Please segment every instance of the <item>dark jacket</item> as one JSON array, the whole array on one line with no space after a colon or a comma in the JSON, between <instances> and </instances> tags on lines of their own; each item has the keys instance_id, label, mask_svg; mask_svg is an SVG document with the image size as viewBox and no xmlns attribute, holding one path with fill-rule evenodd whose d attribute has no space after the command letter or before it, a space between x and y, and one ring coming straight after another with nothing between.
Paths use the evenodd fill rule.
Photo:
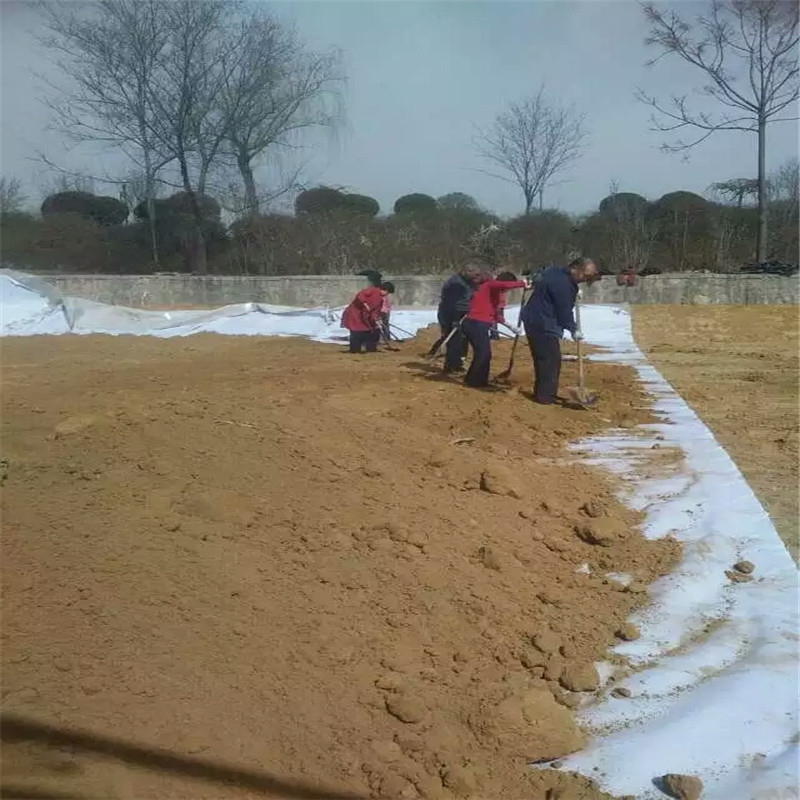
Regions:
<instances>
[{"instance_id":1,"label":"dark jacket","mask_svg":"<svg viewBox=\"0 0 800 800\"><path fill-rule=\"evenodd\" d=\"M576 329L573 311L579 287L573 280L567 267L552 266L544 270L535 284L533 295L522 312L522 321L526 326L538 331L561 338L565 330L574 335Z\"/></svg>"},{"instance_id":2,"label":"dark jacket","mask_svg":"<svg viewBox=\"0 0 800 800\"><path fill-rule=\"evenodd\" d=\"M456 321L467 314L473 293L473 286L462 274L455 274L446 280L442 286L438 311L440 316Z\"/></svg>"}]
</instances>

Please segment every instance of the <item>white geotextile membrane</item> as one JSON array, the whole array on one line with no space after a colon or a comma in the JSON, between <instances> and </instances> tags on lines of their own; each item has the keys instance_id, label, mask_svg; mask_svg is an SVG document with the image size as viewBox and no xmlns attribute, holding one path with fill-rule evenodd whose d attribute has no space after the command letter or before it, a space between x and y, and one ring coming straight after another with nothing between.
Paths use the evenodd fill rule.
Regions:
<instances>
[{"instance_id":1,"label":"white geotextile membrane","mask_svg":"<svg viewBox=\"0 0 800 800\"><path fill-rule=\"evenodd\" d=\"M585 773L611 793L633 795L639 800L662 798L652 779L669 772L696 775L704 781L704 800L782 800L799 797L798 739L800 574L763 509L737 468L707 428L634 345L628 311L618 307L589 305L583 307L583 327L588 342L607 349L598 359L631 364L655 399L661 423L632 430L613 430L574 446L581 458L619 473L626 487L622 500L646 512L645 535L654 539L670 533L684 543L684 558L675 571L651 586L651 604L632 618L641 630L641 639L614 648L640 669L619 684L632 691L629 699L606 699L579 712L582 722L596 734L586 749L562 761L561 769ZM55 290L31 277L7 271L0 272L0 335L91 333L182 336L200 332L245 335L305 336L320 342L341 341L347 334L339 327L340 309L296 309L252 303L228 306L212 311L141 311L59 296ZM392 313L393 323L410 335L435 321L435 310L397 310ZM653 477L647 461L654 443L683 451L683 461ZM724 571L743 558L756 564L753 582L731 584ZM508 309L508 319L516 319L516 309ZM601 675L611 672L607 665L600 665Z\"/></svg>"},{"instance_id":2,"label":"white geotextile membrane","mask_svg":"<svg viewBox=\"0 0 800 800\"><path fill-rule=\"evenodd\" d=\"M62 296L54 289L35 278L8 270L0 270L0 335L74 334L145 335L164 337L185 336L203 332L236 335L304 336L316 341L326 342L348 336L346 331L340 328L341 308L321 308L305 309L257 303L235 304L212 310L192 310L152 311L108 305L74 297ZM433 321L428 310L395 310L392 315L392 322L412 335Z\"/></svg>"}]
</instances>

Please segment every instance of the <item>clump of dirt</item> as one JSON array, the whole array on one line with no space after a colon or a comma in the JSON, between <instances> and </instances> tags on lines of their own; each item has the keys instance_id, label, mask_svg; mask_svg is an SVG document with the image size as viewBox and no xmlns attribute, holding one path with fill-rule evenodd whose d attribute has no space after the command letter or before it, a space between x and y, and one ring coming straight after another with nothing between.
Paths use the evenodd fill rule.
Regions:
<instances>
[{"instance_id":1,"label":"clump of dirt","mask_svg":"<svg viewBox=\"0 0 800 800\"><path fill-rule=\"evenodd\" d=\"M702 794L703 786L702 782L698 777L678 774L668 774L661 777L660 782L663 789L667 795L678 800L699 800Z\"/></svg>"},{"instance_id":2,"label":"clump of dirt","mask_svg":"<svg viewBox=\"0 0 800 800\"><path fill-rule=\"evenodd\" d=\"M640 632L637 626L631 623L623 623L616 632L615 635L620 639L628 642L636 640L640 637Z\"/></svg>"},{"instance_id":3,"label":"clump of dirt","mask_svg":"<svg viewBox=\"0 0 800 800\"><path fill-rule=\"evenodd\" d=\"M171 754L170 768L146 769L81 750L58 751L58 768L48 766L52 751L27 741L3 747L4 779L27 790L95 797L226 798L255 789L279 797L313 790L328 797L503 798L598 800L606 796L581 777L526 766L572 753L586 742L569 710L602 688L594 664L615 641L630 613L646 601L646 584L669 570L678 556L675 541L646 541L636 530L641 517L617 504L611 479L565 459L564 444L609 424L601 414L535 406L517 393L487 395L426 377L410 343L400 352L358 357L299 340L258 340L200 336L185 340L83 337L4 342L3 449L10 468L3 488L4 710ZM591 376L609 416L638 392L631 370L599 363ZM595 544L575 533L582 526L611 534ZM614 572L633 575L635 592L605 577ZM227 764L226 778L198 764Z\"/></svg>"}]
</instances>

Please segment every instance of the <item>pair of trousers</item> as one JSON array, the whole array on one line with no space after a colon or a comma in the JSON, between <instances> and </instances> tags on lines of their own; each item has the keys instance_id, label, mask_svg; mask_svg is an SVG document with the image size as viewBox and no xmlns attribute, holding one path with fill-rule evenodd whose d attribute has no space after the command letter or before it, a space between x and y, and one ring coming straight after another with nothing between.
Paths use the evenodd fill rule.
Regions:
<instances>
[{"instance_id":1,"label":"pair of trousers","mask_svg":"<svg viewBox=\"0 0 800 800\"><path fill-rule=\"evenodd\" d=\"M537 403L550 404L555 402L558 390L561 366L560 338L552 334L525 324L525 330L526 336L533 360L534 374L533 398Z\"/></svg>"},{"instance_id":2,"label":"pair of trousers","mask_svg":"<svg viewBox=\"0 0 800 800\"><path fill-rule=\"evenodd\" d=\"M375 352L380 338L380 331L376 329L365 331L350 331L349 342L349 353L360 353L363 349L367 352Z\"/></svg>"},{"instance_id":3,"label":"pair of trousers","mask_svg":"<svg viewBox=\"0 0 800 800\"><path fill-rule=\"evenodd\" d=\"M469 319L465 319L462 325L463 330L469 344L473 350L473 356L472 361L465 377L465 384L470 387L477 388L488 386L491 361L491 344L490 337L491 323Z\"/></svg>"}]
</instances>

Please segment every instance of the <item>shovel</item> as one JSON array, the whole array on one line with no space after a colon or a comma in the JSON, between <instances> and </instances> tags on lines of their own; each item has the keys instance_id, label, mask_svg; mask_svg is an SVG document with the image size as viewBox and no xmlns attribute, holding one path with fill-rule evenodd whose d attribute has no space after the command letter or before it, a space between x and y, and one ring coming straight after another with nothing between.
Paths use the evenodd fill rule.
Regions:
<instances>
[{"instance_id":1,"label":"shovel","mask_svg":"<svg viewBox=\"0 0 800 800\"><path fill-rule=\"evenodd\" d=\"M508 368L497 375L493 382L500 383L508 383L513 369L515 354L520 336L519 330L521 326L523 310L527 302L524 290L523 292L517 323L518 332L515 333L510 356Z\"/></svg>"},{"instance_id":2,"label":"shovel","mask_svg":"<svg viewBox=\"0 0 800 800\"><path fill-rule=\"evenodd\" d=\"M435 349L430 353L425 356L432 361L436 359L443 351L450 340L460 328L463 318L455 324L450 332L445 339L443 339Z\"/></svg>"},{"instance_id":3,"label":"shovel","mask_svg":"<svg viewBox=\"0 0 800 800\"><path fill-rule=\"evenodd\" d=\"M597 401L597 394L589 391L585 388L584 359L581 337L576 342L578 366L578 386L567 387L565 391L567 397L570 402L584 409L593 406ZM575 313L576 323L576 330L581 334L580 309L580 296L576 297Z\"/></svg>"}]
</instances>

